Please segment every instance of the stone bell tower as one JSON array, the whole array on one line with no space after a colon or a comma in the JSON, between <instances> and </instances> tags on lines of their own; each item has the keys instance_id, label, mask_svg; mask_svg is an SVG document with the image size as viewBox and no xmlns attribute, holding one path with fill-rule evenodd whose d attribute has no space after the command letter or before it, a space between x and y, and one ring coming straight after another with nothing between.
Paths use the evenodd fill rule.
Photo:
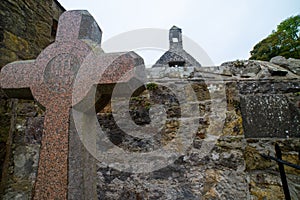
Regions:
<instances>
[{"instance_id":1,"label":"stone bell tower","mask_svg":"<svg viewBox=\"0 0 300 200\"><path fill-rule=\"evenodd\" d=\"M192 66L197 67L201 67L201 64L187 52L183 49L182 30L183 29L176 27L178 26L173 26L169 31L169 50L162 55L159 59L153 66L154 67L190 67Z\"/></svg>"},{"instance_id":2,"label":"stone bell tower","mask_svg":"<svg viewBox=\"0 0 300 200\"><path fill-rule=\"evenodd\" d=\"M173 26L169 31L169 37L170 49L183 49L182 38L182 30L179 28L175 26Z\"/></svg>"}]
</instances>

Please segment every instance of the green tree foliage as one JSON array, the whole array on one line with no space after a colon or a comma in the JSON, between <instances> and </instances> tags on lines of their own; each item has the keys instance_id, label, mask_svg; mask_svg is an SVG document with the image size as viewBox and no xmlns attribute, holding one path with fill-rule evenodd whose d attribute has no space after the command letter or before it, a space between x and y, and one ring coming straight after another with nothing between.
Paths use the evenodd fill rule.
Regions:
<instances>
[{"instance_id":1,"label":"green tree foliage","mask_svg":"<svg viewBox=\"0 0 300 200\"><path fill-rule=\"evenodd\" d=\"M255 60L262 60L269 61L273 57L280 55L286 58L300 58L300 15L296 15L298 16L293 16L288 18L282 22L277 26L277 30L272 32L271 34L254 46L253 50L251 51L251 55L250 59Z\"/></svg>"}]
</instances>

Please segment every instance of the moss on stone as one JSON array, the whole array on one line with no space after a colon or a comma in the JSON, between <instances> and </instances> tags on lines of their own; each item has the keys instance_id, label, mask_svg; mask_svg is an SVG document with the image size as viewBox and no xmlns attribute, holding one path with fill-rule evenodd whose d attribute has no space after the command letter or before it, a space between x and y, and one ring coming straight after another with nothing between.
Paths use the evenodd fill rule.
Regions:
<instances>
[{"instance_id":1,"label":"moss on stone","mask_svg":"<svg viewBox=\"0 0 300 200\"><path fill-rule=\"evenodd\" d=\"M271 167L274 167L276 164L271 161L265 159L261 156L259 151L254 147L250 146L246 146L244 154L244 157L246 166L246 170L250 171L253 170L265 170Z\"/></svg>"},{"instance_id":2,"label":"moss on stone","mask_svg":"<svg viewBox=\"0 0 300 200\"><path fill-rule=\"evenodd\" d=\"M150 90L154 90L158 89L158 85L155 83L148 83L146 86L147 89Z\"/></svg>"}]
</instances>

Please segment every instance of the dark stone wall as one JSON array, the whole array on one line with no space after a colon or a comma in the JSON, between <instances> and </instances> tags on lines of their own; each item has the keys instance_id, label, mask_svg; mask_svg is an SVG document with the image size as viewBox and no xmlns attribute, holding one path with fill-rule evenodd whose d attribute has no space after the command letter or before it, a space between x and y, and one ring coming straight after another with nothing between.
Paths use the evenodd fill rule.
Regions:
<instances>
[{"instance_id":1,"label":"dark stone wall","mask_svg":"<svg viewBox=\"0 0 300 200\"><path fill-rule=\"evenodd\" d=\"M3 174L1 187L3 199L31 199L31 192L34 186L37 172L39 153L43 128L43 120L44 122L43 112L33 101L27 100L12 100L11 107L11 113L10 119L11 125L9 133L5 163Z\"/></svg>"},{"instance_id":2,"label":"dark stone wall","mask_svg":"<svg viewBox=\"0 0 300 200\"><path fill-rule=\"evenodd\" d=\"M7 149L6 148L6 144L9 143L7 139L8 139L9 135L10 126L11 116L11 101L8 101L5 95L1 89L0 90L0 125L1 123L0 130L0 170L1 174L0 175L0 179L2 176L2 172L3 166L5 159Z\"/></svg>"},{"instance_id":3,"label":"dark stone wall","mask_svg":"<svg viewBox=\"0 0 300 200\"><path fill-rule=\"evenodd\" d=\"M299 96L297 93L287 93L279 95L290 100L265 103L267 97L272 99L274 95L271 88L264 92L264 96L253 92L251 97L243 95L245 91L241 90L241 84L237 81L226 81L222 84L210 81L210 88L216 88L215 94L224 89L227 98L217 97L220 101L213 101L210 93L204 81L200 79L191 81L190 83L197 97L199 108L199 126L194 138L193 143L187 153L168 166L153 172L137 174L114 169L101 162L97 162L97 189L98 199L214 199L284 199L279 173L276 162L264 159L260 154L262 153L274 156L274 144L279 143L283 153L283 159L295 164L299 165L298 153L300 149L299 134L289 134L288 138L285 131L274 133L275 128L286 128L277 120L285 120L284 123L288 123L295 129L299 128L299 124L290 118L299 108L293 106ZM120 111L121 119L133 120L137 124L142 126L150 123L149 109L154 105L163 105L166 111L167 120L164 128L151 139L138 139L120 129L110 109L98 113L98 119L102 129L113 144L129 152L150 152L167 144L176 136L180 124L176 119L181 117L186 105L179 105L175 97L169 90L163 89L158 80L154 89L147 91L136 97L132 97L129 106L130 119L124 117ZM293 168L285 167L292 198L296 199L299 192L299 172ZM209 138L215 128L220 135L212 150L202 157L202 147L205 143L205 139ZM219 130L214 117L219 115L223 112L217 108L212 109L214 103L222 104L222 100L226 108L224 126ZM250 118L257 118L254 125L242 126ZM244 105L245 98L254 99L251 105ZM264 81L256 80L255 82L261 89L264 85ZM288 86L293 84L284 83L281 89L296 88ZM260 112L252 112L251 107L260 109ZM154 134L143 128L144 134ZM273 109L265 109L264 106L273 106ZM170 84L179 80L169 79ZM264 123L269 126L261 127ZM294 110L287 110L292 106ZM160 112L154 114L161 116ZM293 96L294 100L290 101Z\"/></svg>"},{"instance_id":4,"label":"dark stone wall","mask_svg":"<svg viewBox=\"0 0 300 200\"><path fill-rule=\"evenodd\" d=\"M48 45L52 42L54 37L50 35L56 33L51 31L55 28L55 24L58 19L60 14L64 11L62 7L52 0L46 0L42 1L34 0L28 0L24 1L20 0L2 0L0 6L0 69L6 64L18 60L35 59L38 54Z\"/></svg>"}]
</instances>

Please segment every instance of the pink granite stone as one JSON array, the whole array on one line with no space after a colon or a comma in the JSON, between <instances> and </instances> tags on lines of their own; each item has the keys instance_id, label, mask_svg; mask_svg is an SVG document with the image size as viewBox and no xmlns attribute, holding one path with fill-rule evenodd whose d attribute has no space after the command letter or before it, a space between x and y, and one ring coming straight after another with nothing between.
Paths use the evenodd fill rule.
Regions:
<instances>
[{"instance_id":1,"label":"pink granite stone","mask_svg":"<svg viewBox=\"0 0 300 200\"><path fill-rule=\"evenodd\" d=\"M44 127L37 179L35 184L34 199L38 200L45 199L67 199L68 189L68 136L70 117L70 108L84 99L92 85L96 85L100 88L105 85L114 84L118 81L124 82L128 81L135 76L134 69L136 65L143 65L143 60L136 54L132 52L107 54L103 52L95 56L93 53L95 45L100 45L101 41L102 32L93 18L87 11L79 11L67 11L60 17L57 35L55 42L46 48L35 60L16 62L6 65L1 71L1 86L6 92L8 96L19 98L35 98L40 104L46 108ZM76 101L71 101L74 95L73 86L78 70L87 73L79 78L84 84L76 92ZM87 59L90 55L94 55L93 59ZM102 101L108 102L107 98Z\"/></svg>"}]
</instances>

